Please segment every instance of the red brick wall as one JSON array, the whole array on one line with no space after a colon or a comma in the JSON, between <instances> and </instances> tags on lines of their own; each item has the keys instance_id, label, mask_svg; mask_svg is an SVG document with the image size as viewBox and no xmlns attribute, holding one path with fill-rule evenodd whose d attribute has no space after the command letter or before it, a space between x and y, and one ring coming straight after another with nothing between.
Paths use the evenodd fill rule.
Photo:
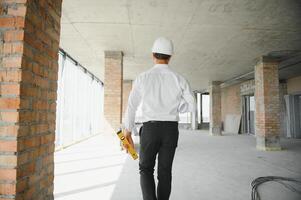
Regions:
<instances>
[{"instance_id":1,"label":"red brick wall","mask_svg":"<svg viewBox=\"0 0 301 200\"><path fill-rule=\"evenodd\" d=\"M222 106L221 110L222 114L222 121L225 122L226 116L228 114L235 114L240 115L241 113L241 101L240 88L240 84L236 84L236 85L229 86L224 88L222 88L221 95L221 102Z\"/></svg>"},{"instance_id":2,"label":"red brick wall","mask_svg":"<svg viewBox=\"0 0 301 200\"><path fill-rule=\"evenodd\" d=\"M0 104L1 125L0 132L0 199L41 199L45 200L53 198L53 180L54 164L53 160L55 129L55 117L56 101L58 58L61 8L61 0L45 0L41 1L25 0L1 0L0 15L0 41L4 41L0 44L0 64L1 93Z\"/></svg>"},{"instance_id":3,"label":"red brick wall","mask_svg":"<svg viewBox=\"0 0 301 200\"><path fill-rule=\"evenodd\" d=\"M123 56L122 52L118 51L105 51L105 65L104 88L104 113L106 121L108 122L109 128L105 128L109 131L116 131L120 127L122 120L122 93L123 85L122 87L123 81Z\"/></svg>"}]
</instances>

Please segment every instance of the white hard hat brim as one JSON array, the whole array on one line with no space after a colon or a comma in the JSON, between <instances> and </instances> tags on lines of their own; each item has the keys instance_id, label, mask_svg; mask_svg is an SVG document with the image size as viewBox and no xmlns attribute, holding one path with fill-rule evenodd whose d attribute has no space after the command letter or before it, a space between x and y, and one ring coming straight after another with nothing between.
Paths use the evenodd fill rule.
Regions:
<instances>
[{"instance_id":1,"label":"white hard hat brim","mask_svg":"<svg viewBox=\"0 0 301 200\"><path fill-rule=\"evenodd\" d=\"M154 43L152 50L153 53L157 53L169 55L173 55L174 51L174 49L172 41L163 37L161 37L157 39L156 40Z\"/></svg>"}]
</instances>

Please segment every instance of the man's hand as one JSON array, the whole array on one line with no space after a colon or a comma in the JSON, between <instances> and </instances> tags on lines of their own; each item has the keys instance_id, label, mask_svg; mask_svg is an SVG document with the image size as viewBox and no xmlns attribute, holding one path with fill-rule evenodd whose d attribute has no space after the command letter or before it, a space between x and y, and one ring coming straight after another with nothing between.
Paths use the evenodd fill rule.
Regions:
<instances>
[{"instance_id":1,"label":"man's hand","mask_svg":"<svg viewBox=\"0 0 301 200\"><path fill-rule=\"evenodd\" d=\"M126 147L126 151L128 154L128 149L131 147L129 146L133 147L134 149L134 144L131 134L131 132L130 132L125 129L123 132L124 132L124 135L128 142L129 142L130 146L127 145L124 145L125 149Z\"/></svg>"}]
</instances>

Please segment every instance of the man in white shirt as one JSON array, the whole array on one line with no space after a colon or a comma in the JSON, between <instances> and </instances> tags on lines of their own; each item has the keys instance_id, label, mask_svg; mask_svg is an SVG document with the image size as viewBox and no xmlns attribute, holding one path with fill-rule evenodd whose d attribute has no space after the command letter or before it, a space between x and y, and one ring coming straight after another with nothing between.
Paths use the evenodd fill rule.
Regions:
<instances>
[{"instance_id":1,"label":"man in white shirt","mask_svg":"<svg viewBox=\"0 0 301 200\"><path fill-rule=\"evenodd\" d=\"M171 192L172 166L174 156L178 141L178 137L179 133L178 128L179 112L195 112L196 106L195 100L188 83L184 78L170 69L168 64L173 53L173 46L172 41L160 36L155 42L152 49L153 59L155 66L149 70L139 75L134 82L132 90L129 96L128 105L125 117L124 132L131 145L134 146L131 133L135 126L135 116L137 108L141 103L141 108L142 114L141 118L143 125L139 132L140 134L140 157L139 161L140 179L140 183L144 200L168 200ZM157 153L158 155L158 180L157 193L153 174Z\"/></svg>"}]
</instances>

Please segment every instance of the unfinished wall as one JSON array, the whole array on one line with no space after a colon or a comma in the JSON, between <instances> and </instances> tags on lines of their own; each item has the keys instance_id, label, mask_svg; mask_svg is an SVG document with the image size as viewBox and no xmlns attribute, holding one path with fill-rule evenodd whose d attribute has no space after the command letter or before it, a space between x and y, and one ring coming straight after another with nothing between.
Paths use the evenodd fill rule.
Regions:
<instances>
[{"instance_id":1,"label":"unfinished wall","mask_svg":"<svg viewBox=\"0 0 301 200\"><path fill-rule=\"evenodd\" d=\"M246 81L242 83L226 87L222 89L222 121L224 125L226 119L226 115L233 114L240 114L242 113L241 102L241 97L244 95L254 95L255 89L255 82L253 78L252 80ZM280 136L285 138L286 134L286 113L285 106L284 97L287 93L287 83L282 81L279 85L280 108L280 132L281 130ZM292 92L301 91L301 77L296 77L298 78L291 79L291 90Z\"/></svg>"},{"instance_id":2,"label":"unfinished wall","mask_svg":"<svg viewBox=\"0 0 301 200\"><path fill-rule=\"evenodd\" d=\"M255 80L253 79L251 80L249 80L244 82L240 84L240 94L243 95L248 95L253 96L255 92Z\"/></svg>"},{"instance_id":3,"label":"unfinished wall","mask_svg":"<svg viewBox=\"0 0 301 200\"><path fill-rule=\"evenodd\" d=\"M104 89L104 112L105 118L107 122L106 131L113 133L120 127L122 120L122 107L123 73L123 53L120 51L105 51L105 66Z\"/></svg>"},{"instance_id":4,"label":"unfinished wall","mask_svg":"<svg viewBox=\"0 0 301 200\"><path fill-rule=\"evenodd\" d=\"M222 115L222 119L224 131L225 131L226 125L226 116L230 114L232 118L233 116L234 115L241 115L242 113L242 103L241 103L243 94L244 95L254 95L255 88L255 84L254 80L248 80L248 81L222 88Z\"/></svg>"},{"instance_id":5,"label":"unfinished wall","mask_svg":"<svg viewBox=\"0 0 301 200\"><path fill-rule=\"evenodd\" d=\"M226 116L227 114L231 114L240 115L241 113L241 103L240 88L240 84L236 84L236 85L229 86L224 88L222 88L221 95L222 112L222 122L225 122Z\"/></svg>"},{"instance_id":6,"label":"unfinished wall","mask_svg":"<svg viewBox=\"0 0 301 200\"><path fill-rule=\"evenodd\" d=\"M301 76L296 77L292 78L291 78L287 80L287 90L288 94L292 94L301 93Z\"/></svg>"},{"instance_id":7,"label":"unfinished wall","mask_svg":"<svg viewBox=\"0 0 301 200\"><path fill-rule=\"evenodd\" d=\"M37 1L21 0L1 0L0 5L0 41L3 41L1 47L1 54L0 81L1 79L0 118L1 125L0 132L0 200L20 199L25 200L53 200L54 154L55 122L58 60L61 8L61 0L52 1L52 0Z\"/></svg>"}]
</instances>

